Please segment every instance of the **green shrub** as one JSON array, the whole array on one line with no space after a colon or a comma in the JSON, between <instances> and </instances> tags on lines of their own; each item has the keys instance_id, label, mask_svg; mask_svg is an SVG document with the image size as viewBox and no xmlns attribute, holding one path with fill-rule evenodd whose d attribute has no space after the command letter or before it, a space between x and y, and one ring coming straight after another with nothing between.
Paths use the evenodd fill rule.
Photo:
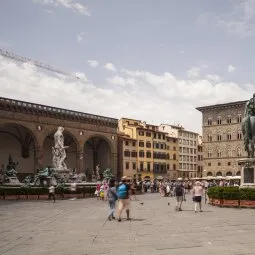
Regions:
<instances>
[{"instance_id":1,"label":"green shrub","mask_svg":"<svg viewBox=\"0 0 255 255\"><path fill-rule=\"evenodd\" d=\"M239 187L225 187L224 186L222 195L223 199L230 200L239 200Z\"/></svg>"},{"instance_id":2,"label":"green shrub","mask_svg":"<svg viewBox=\"0 0 255 255\"><path fill-rule=\"evenodd\" d=\"M222 187L212 187L208 189L207 194L209 198L218 199L222 199L223 197L223 192L224 188Z\"/></svg>"},{"instance_id":3,"label":"green shrub","mask_svg":"<svg viewBox=\"0 0 255 255\"><path fill-rule=\"evenodd\" d=\"M243 188L239 190L239 194L240 200L248 200L255 201L255 189L247 188Z\"/></svg>"}]
</instances>

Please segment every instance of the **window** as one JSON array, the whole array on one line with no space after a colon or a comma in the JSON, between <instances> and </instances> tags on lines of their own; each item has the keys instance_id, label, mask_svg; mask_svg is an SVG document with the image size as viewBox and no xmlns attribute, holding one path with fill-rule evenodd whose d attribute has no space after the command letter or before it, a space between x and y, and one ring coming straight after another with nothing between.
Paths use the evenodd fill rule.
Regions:
<instances>
[{"instance_id":1,"label":"window","mask_svg":"<svg viewBox=\"0 0 255 255\"><path fill-rule=\"evenodd\" d=\"M129 162L126 162L126 168L128 171L129 167Z\"/></svg>"},{"instance_id":2,"label":"window","mask_svg":"<svg viewBox=\"0 0 255 255\"><path fill-rule=\"evenodd\" d=\"M177 139L173 139L173 143L177 143Z\"/></svg>"},{"instance_id":3,"label":"window","mask_svg":"<svg viewBox=\"0 0 255 255\"><path fill-rule=\"evenodd\" d=\"M143 168L143 162L140 162L140 171L141 171L145 170Z\"/></svg>"},{"instance_id":4,"label":"window","mask_svg":"<svg viewBox=\"0 0 255 255\"><path fill-rule=\"evenodd\" d=\"M144 136L144 132L143 131L139 131L139 135L142 136Z\"/></svg>"},{"instance_id":5,"label":"window","mask_svg":"<svg viewBox=\"0 0 255 255\"><path fill-rule=\"evenodd\" d=\"M212 142L212 135L210 134L208 134L208 142Z\"/></svg>"},{"instance_id":6,"label":"window","mask_svg":"<svg viewBox=\"0 0 255 255\"><path fill-rule=\"evenodd\" d=\"M169 164L167 164L167 170L171 169L170 168Z\"/></svg>"},{"instance_id":7,"label":"window","mask_svg":"<svg viewBox=\"0 0 255 255\"><path fill-rule=\"evenodd\" d=\"M161 134L158 134L158 139L161 139Z\"/></svg>"},{"instance_id":8,"label":"window","mask_svg":"<svg viewBox=\"0 0 255 255\"><path fill-rule=\"evenodd\" d=\"M221 162L218 162L218 166L221 166Z\"/></svg>"},{"instance_id":9,"label":"window","mask_svg":"<svg viewBox=\"0 0 255 255\"><path fill-rule=\"evenodd\" d=\"M150 132L146 132L146 137L151 137L151 133Z\"/></svg>"},{"instance_id":10,"label":"window","mask_svg":"<svg viewBox=\"0 0 255 255\"><path fill-rule=\"evenodd\" d=\"M231 162L228 162L228 166L231 166Z\"/></svg>"},{"instance_id":11,"label":"window","mask_svg":"<svg viewBox=\"0 0 255 255\"><path fill-rule=\"evenodd\" d=\"M222 157L222 153L219 149L218 151L218 158L221 158Z\"/></svg>"},{"instance_id":12,"label":"window","mask_svg":"<svg viewBox=\"0 0 255 255\"><path fill-rule=\"evenodd\" d=\"M134 162L132 163L133 169L134 170L136 170L136 163Z\"/></svg>"},{"instance_id":13,"label":"window","mask_svg":"<svg viewBox=\"0 0 255 255\"><path fill-rule=\"evenodd\" d=\"M144 157L144 151L139 151L139 157Z\"/></svg>"},{"instance_id":14,"label":"window","mask_svg":"<svg viewBox=\"0 0 255 255\"><path fill-rule=\"evenodd\" d=\"M220 115L217 120L217 124L220 125L222 124L222 120Z\"/></svg>"},{"instance_id":15,"label":"window","mask_svg":"<svg viewBox=\"0 0 255 255\"><path fill-rule=\"evenodd\" d=\"M174 151L176 151L176 147L174 145L173 150Z\"/></svg>"},{"instance_id":16,"label":"window","mask_svg":"<svg viewBox=\"0 0 255 255\"><path fill-rule=\"evenodd\" d=\"M208 162L208 166L211 166L211 162Z\"/></svg>"},{"instance_id":17,"label":"window","mask_svg":"<svg viewBox=\"0 0 255 255\"><path fill-rule=\"evenodd\" d=\"M129 145L129 141L125 141L125 145L128 146Z\"/></svg>"},{"instance_id":18,"label":"window","mask_svg":"<svg viewBox=\"0 0 255 255\"><path fill-rule=\"evenodd\" d=\"M147 171L151 171L151 164L149 163L147 163Z\"/></svg>"},{"instance_id":19,"label":"window","mask_svg":"<svg viewBox=\"0 0 255 255\"><path fill-rule=\"evenodd\" d=\"M232 150L230 149L228 149L228 157L232 157Z\"/></svg>"},{"instance_id":20,"label":"window","mask_svg":"<svg viewBox=\"0 0 255 255\"><path fill-rule=\"evenodd\" d=\"M240 140L242 139L242 132L239 130L238 129L237 135L237 139Z\"/></svg>"},{"instance_id":21,"label":"window","mask_svg":"<svg viewBox=\"0 0 255 255\"><path fill-rule=\"evenodd\" d=\"M137 152L136 151L132 151L131 153L131 157L137 157Z\"/></svg>"},{"instance_id":22,"label":"window","mask_svg":"<svg viewBox=\"0 0 255 255\"><path fill-rule=\"evenodd\" d=\"M176 154L173 154L173 160L176 160Z\"/></svg>"},{"instance_id":23,"label":"window","mask_svg":"<svg viewBox=\"0 0 255 255\"><path fill-rule=\"evenodd\" d=\"M164 134L163 136L163 140L167 139L166 138Z\"/></svg>"},{"instance_id":24,"label":"window","mask_svg":"<svg viewBox=\"0 0 255 255\"><path fill-rule=\"evenodd\" d=\"M211 158L212 157L212 153L211 150L208 150L208 158Z\"/></svg>"},{"instance_id":25,"label":"window","mask_svg":"<svg viewBox=\"0 0 255 255\"><path fill-rule=\"evenodd\" d=\"M212 119L210 118L208 118L208 125L212 125Z\"/></svg>"},{"instance_id":26,"label":"window","mask_svg":"<svg viewBox=\"0 0 255 255\"><path fill-rule=\"evenodd\" d=\"M151 143L150 142L146 142L146 148L151 148Z\"/></svg>"},{"instance_id":27,"label":"window","mask_svg":"<svg viewBox=\"0 0 255 255\"><path fill-rule=\"evenodd\" d=\"M134 147L136 146L136 142L134 140L132 143L133 148Z\"/></svg>"},{"instance_id":28,"label":"window","mask_svg":"<svg viewBox=\"0 0 255 255\"><path fill-rule=\"evenodd\" d=\"M130 151L126 150L125 152L124 150L124 156L126 157L130 157Z\"/></svg>"},{"instance_id":29,"label":"window","mask_svg":"<svg viewBox=\"0 0 255 255\"><path fill-rule=\"evenodd\" d=\"M231 140L231 133L229 131L227 134L227 140Z\"/></svg>"},{"instance_id":30,"label":"window","mask_svg":"<svg viewBox=\"0 0 255 255\"><path fill-rule=\"evenodd\" d=\"M138 124L138 122L134 122L134 125L137 126Z\"/></svg>"},{"instance_id":31,"label":"window","mask_svg":"<svg viewBox=\"0 0 255 255\"><path fill-rule=\"evenodd\" d=\"M170 159L169 153L166 154L166 159Z\"/></svg>"},{"instance_id":32,"label":"window","mask_svg":"<svg viewBox=\"0 0 255 255\"><path fill-rule=\"evenodd\" d=\"M218 141L221 141L222 139L222 137L220 133L218 133L217 138Z\"/></svg>"},{"instance_id":33,"label":"window","mask_svg":"<svg viewBox=\"0 0 255 255\"><path fill-rule=\"evenodd\" d=\"M242 153L241 154L241 149L239 147L237 150L237 156L240 157Z\"/></svg>"},{"instance_id":34,"label":"window","mask_svg":"<svg viewBox=\"0 0 255 255\"><path fill-rule=\"evenodd\" d=\"M238 114L237 122L240 123L242 122L242 115L240 114Z\"/></svg>"},{"instance_id":35,"label":"window","mask_svg":"<svg viewBox=\"0 0 255 255\"><path fill-rule=\"evenodd\" d=\"M146 157L149 158L151 158L151 152L149 151L146 152Z\"/></svg>"},{"instance_id":36,"label":"window","mask_svg":"<svg viewBox=\"0 0 255 255\"><path fill-rule=\"evenodd\" d=\"M139 141L139 147L144 147L144 142L143 141Z\"/></svg>"},{"instance_id":37,"label":"window","mask_svg":"<svg viewBox=\"0 0 255 255\"><path fill-rule=\"evenodd\" d=\"M227 124L231 124L231 115L228 115L227 120Z\"/></svg>"}]
</instances>

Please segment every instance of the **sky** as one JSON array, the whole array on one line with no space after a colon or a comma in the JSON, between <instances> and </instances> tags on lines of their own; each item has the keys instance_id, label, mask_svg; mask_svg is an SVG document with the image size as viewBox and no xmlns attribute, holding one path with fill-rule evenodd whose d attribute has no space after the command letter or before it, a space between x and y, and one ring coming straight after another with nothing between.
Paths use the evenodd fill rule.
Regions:
<instances>
[{"instance_id":1,"label":"sky","mask_svg":"<svg viewBox=\"0 0 255 255\"><path fill-rule=\"evenodd\" d=\"M142 120L155 125L165 123L184 126L186 129L200 133L202 128L202 115L195 107L249 99L255 91L255 77L254 73L255 59L253 52L255 41L255 0L118 0L1 0L0 5L0 48L26 58L32 59L60 70L64 71L67 75L43 69L28 61L20 62L0 55L0 96L117 118L125 117ZM74 73L79 79L69 75Z\"/></svg>"}]
</instances>

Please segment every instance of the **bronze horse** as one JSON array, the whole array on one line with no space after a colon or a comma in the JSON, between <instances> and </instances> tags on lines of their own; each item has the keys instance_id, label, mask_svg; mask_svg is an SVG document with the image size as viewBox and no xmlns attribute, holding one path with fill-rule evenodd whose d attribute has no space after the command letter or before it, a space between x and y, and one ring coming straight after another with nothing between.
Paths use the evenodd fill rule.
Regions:
<instances>
[{"instance_id":1,"label":"bronze horse","mask_svg":"<svg viewBox=\"0 0 255 255\"><path fill-rule=\"evenodd\" d=\"M244 139L244 144L245 150L248 154L249 159L250 158L254 158L254 154L255 136L255 116L248 116L242 119L242 132Z\"/></svg>"}]
</instances>

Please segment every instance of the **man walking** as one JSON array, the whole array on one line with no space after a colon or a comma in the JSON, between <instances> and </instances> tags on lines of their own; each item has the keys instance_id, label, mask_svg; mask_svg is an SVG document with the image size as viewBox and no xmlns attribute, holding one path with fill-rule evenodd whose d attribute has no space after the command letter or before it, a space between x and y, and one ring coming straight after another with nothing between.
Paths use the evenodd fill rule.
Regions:
<instances>
[{"instance_id":1,"label":"man walking","mask_svg":"<svg viewBox=\"0 0 255 255\"><path fill-rule=\"evenodd\" d=\"M182 203L184 199L185 191L184 186L181 181L182 179L180 178L179 177L175 186L175 191L174 191L176 198L176 211L182 211Z\"/></svg>"},{"instance_id":2,"label":"man walking","mask_svg":"<svg viewBox=\"0 0 255 255\"><path fill-rule=\"evenodd\" d=\"M130 220L130 187L127 183L127 177L125 176L123 177L122 178L122 184L118 187L117 194L119 200L118 205L118 221L121 222L121 215L124 209L126 210L127 218L127 220Z\"/></svg>"}]
</instances>

